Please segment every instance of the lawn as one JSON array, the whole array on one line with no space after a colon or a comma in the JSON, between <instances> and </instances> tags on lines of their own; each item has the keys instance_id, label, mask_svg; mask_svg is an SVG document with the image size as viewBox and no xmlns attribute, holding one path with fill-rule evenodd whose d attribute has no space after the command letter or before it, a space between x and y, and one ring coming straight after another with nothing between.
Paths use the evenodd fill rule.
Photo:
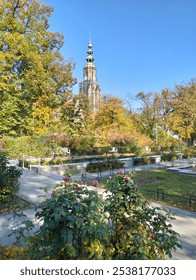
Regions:
<instances>
[{"instance_id":1,"label":"lawn","mask_svg":"<svg viewBox=\"0 0 196 280\"><path fill-rule=\"evenodd\" d=\"M154 171L137 172L134 177L134 180L140 189L146 197L150 200L156 201L159 200L169 205L182 208L191 210L196 211L196 177L187 176L178 174L174 172L170 172L165 170L152 170ZM192 196L191 207L189 204L190 196Z\"/></svg>"}]
</instances>

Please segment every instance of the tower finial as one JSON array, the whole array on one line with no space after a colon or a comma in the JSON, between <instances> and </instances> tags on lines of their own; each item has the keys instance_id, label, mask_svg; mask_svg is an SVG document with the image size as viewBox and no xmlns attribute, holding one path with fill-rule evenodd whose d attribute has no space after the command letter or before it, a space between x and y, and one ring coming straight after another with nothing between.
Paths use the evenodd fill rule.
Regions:
<instances>
[{"instance_id":1,"label":"tower finial","mask_svg":"<svg viewBox=\"0 0 196 280\"><path fill-rule=\"evenodd\" d=\"M91 38L91 34L89 34L89 38L88 47L86 61L88 65L89 63L92 64L94 63L93 51L92 47Z\"/></svg>"},{"instance_id":2,"label":"tower finial","mask_svg":"<svg viewBox=\"0 0 196 280\"><path fill-rule=\"evenodd\" d=\"M92 44L91 39L92 35L91 37L91 32L89 32L89 43Z\"/></svg>"}]
</instances>

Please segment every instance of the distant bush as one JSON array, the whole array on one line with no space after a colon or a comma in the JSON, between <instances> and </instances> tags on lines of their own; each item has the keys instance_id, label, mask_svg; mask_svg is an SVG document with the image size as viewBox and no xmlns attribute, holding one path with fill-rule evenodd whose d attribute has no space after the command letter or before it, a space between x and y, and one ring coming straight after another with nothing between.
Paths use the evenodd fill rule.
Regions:
<instances>
[{"instance_id":1,"label":"distant bush","mask_svg":"<svg viewBox=\"0 0 196 280\"><path fill-rule=\"evenodd\" d=\"M183 153L183 157L186 158L192 158L196 157L196 148L186 148L188 149L184 149Z\"/></svg>"},{"instance_id":2,"label":"distant bush","mask_svg":"<svg viewBox=\"0 0 196 280\"><path fill-rule=\"evenodd\" d=\"M135 165L133 166L136 166L148 164L148 159L143 157L137 157L139 158L134 158L133 164Z\"/></svg>"},{"instance_id":3,"label":"distant bush","mask_svg":"<svg viewBox=\"0 0 196 280\"><path fill-rule=\"evenodd\" d=\"M96 162L92 162L87 165L86 170L88 172L96 172L109 170L114 169L119 169L123 167L124 165L124 163L115 159L108 159L108 160Z\"/></svg>"},{"instance_id":4,"label":"distant bush","mask_svg":"<svg viewBox=\"0 0 196 280\"><path fill-rule=\"evenodd\" d=\"M161 160L165 162L166 161L173 161L178 159L180 157L175 153L165 153L161 155Z\"/></svg>"},{"instance_id":5,"label":"distant bush","mask_svg":"<svg viewBox=\"0 0 196 280\"><path fill-rule=\"evenodd\" d=\"M8 166L8 159L4 153L0 153L0 202L2 202L7 199L8 199L10 195L16 193L19 189L19 180L18 180L22 173L23 172L16 167L14 166Z\"/></svg>"},{"instance_id":6,"label":"distant bush","mask_svg":"<svg viewBox=\"0 0 196 280\"><path fill-rule=\"evenodd\" d=\"M144 165L151 164L155 163L155 158L153 157L149 157L146 156L142 157L134 158L134 164L135 166Z\"/></svg>"},{"instance_id":7,"label":"distant bush","mask_svg":"<svg viewBox=\"0 0 196 280\"><path fill-rule=\"evenodd\" d=\"M63 157L58 156L57 158L57 156L55 157L49 161L47 165L60 165L64 164L65 160Z\"/></svg>"},{"instance_id":8,"label":"distant bush","mask_svg":"<svg viewBox=\"0 0 196 280\"><path fill-rule=\"evenodd\" d=\"M19 159L18 167L19 165L19 167L23 167L24 165L25 168L29 168L30 164L30 162L26 160Z\"/></svg>"}]
</instances>

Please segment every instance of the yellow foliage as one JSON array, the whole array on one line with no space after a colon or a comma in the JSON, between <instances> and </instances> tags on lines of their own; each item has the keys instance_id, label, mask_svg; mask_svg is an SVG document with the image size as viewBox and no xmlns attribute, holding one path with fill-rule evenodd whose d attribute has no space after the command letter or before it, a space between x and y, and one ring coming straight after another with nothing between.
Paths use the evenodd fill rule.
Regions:
<instances>
[{"instance_id":1,"label":"yellow foliage","mask_svg":"<svg viewBox=\"0 0 196 280\"><path fill-rule=\"evenodd\" d=\"M20 260L27 259L27 257L28 249L26 248L20 247L16 245L8 246L3 246L1 243L0 246L0 259L3 260Z\"/></svg>"}]
</instances>

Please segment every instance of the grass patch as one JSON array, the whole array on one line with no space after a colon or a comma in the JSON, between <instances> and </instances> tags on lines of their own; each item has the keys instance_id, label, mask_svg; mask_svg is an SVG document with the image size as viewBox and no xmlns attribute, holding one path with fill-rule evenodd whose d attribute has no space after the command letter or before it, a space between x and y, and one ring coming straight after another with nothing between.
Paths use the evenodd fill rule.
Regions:
<instances>
[{"instance_id":1,"label":"grass patch","mask_svg":"<svg viewBox=\"0 0 196 280\"><path fill-rule=\"evenodd\" d=\"M17 196L13 195L11 195L8 199L0 204L0 214L5 214L20 210L23 210L32 207L32 206L33 205L28 202Z\"/></svg>"},{"instance_id":2,"label":"grass patch","mask_svg":"<svg viewBox=\"0 0 196 280\"><path fill-rule=\"evenodd\" d=\"M173 206L191 210L196 211L196 200L192 201L192 206L189 206L189 202L190 196L196 195L196 178L194 177L182 175L164 170L152 170L154 171L139 172L134 175L134 180L146 197L148 199L155 201L155 200L162 201L167 204ZM158 195L157 193L158 190Z\"/></svg>"}]
</instances>

